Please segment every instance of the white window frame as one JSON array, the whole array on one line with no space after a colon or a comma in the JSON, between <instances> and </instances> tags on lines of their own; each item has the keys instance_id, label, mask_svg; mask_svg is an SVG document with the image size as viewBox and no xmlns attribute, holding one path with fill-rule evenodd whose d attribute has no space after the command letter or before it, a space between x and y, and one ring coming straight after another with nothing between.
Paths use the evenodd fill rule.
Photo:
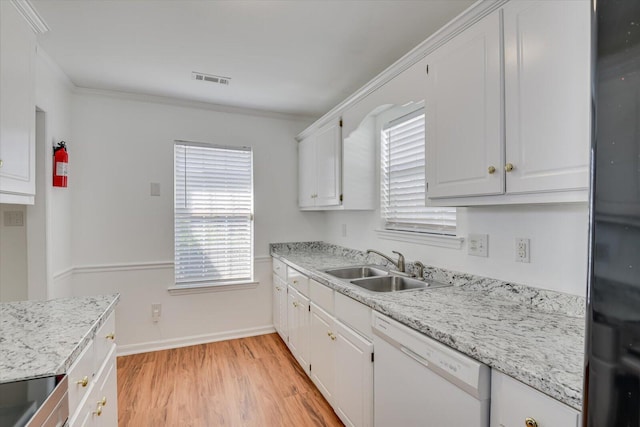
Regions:
<instances>
[{"instance_id":1,"label":"white window frame","mask_svg":"<svg viewBox=\"0 0 640 427\"><path fill-rule=\"evenodd\" d=\"M380 211L381 225L376 231L379 238L407 242L458 249L462 247L463 239L456 236L457 228L456 223L456 230L445 231L427 226L423 227L418 224L410 226L401 226L389 224L385 215L385 209L387 201L385 187L388 184L384 161L385 157L383 135L386 129L406 117L410 117L424 113L424 102L406 104L402 107L396 106L379 114L376 121L376 131L379 154ZM444 208L436 207L430 208L425 200L425 210L433 210L440 211Z\"/></svg>"},{"instance_id":2,"label":"white window frame","mask_svg":"<svg viewBox=\"0 0 640 427\"><path fill-rule=\"evenodd\" d=\"M178 171L177 166L177 150L179 146L208 148L212 149L249 152L249 156L250 194L249 210L247 207L245 198L244 203L244 212L238 215L243 217L249 215L249 222L250 226L249 275L231 279L222 278L218 279L204 277L200 279L193 278L179 279L177 274L178 270L178 260L176 234L176 229L174 226L174 255L175 259L174 276L174 285L168 289L171 294L178 294L199 292L224 291L235 289L244 289L248 287L255 287L259 284L254 279L254 237L255 231L253 214L254 210L254 175L253 152L251 147L227 146L207 143L179 140L174 140L174 151L174 225L177 217L177 208L178 192L176 175Z\"/></svg>"}]
</instances>

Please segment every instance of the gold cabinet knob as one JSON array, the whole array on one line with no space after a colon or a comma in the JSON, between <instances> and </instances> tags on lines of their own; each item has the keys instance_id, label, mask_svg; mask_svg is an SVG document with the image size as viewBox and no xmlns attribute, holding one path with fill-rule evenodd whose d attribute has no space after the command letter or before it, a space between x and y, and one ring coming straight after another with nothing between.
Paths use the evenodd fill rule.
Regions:
<instances>
[{"instance_id":1,"label":"gold cabinet knob","mask_svg":"<svg viewBox=\"0 0 640 427\"><path fill-rule=\"evenodd\" d=\"M294 308L295 306L297 308L298 307L298 303L294 301L292 304Z\"/></svg>"},{"instance_id":2,"label":"gold cabinet knob","mask_svg":"<svg viewBox=\"0 0 640 427\"><path fill-rule=\"evenodd\" d=\"M505 170L508 172L510 172L514 169L514 165L510 163L507 163L505 166Z\"/></svg>"},{"instance_id":3,"label":"gold cabinet knob","mask_svg":"<svg viewBox=\"0 0 640 427\"><path fill-rule=\"evenodd\" d=\"M331 331L328 331L327 334L327 336L331 337L332 334Z\"/></svg>"},{"instance_id":4,"label":"gold cabinet knob","mask_svg":"<svg viewBox=\"0 0 640 427\"><path fill-rule=\"evenodd\" d=\"M0 169L3 165L3 161L4 160L0 159Z\"/></svg>"},{"instance_id":5,"label":"gold cabinet knob","mask_svg":"<svg viewBox=\"0 0 640 427\"><path fill-rule=\"evenodd\" d=\"M536 420L532 418L528 417L525 420L525 426L528 427L538 427L538 424Z\"/></svg>"},{"instance_id":6,"label":"gold cabinet knob","mask_svg":"<svg viewBox=\"0 0 640 427\"><path fill-rule=\"evenodd\" d=\"M293 284L296 285L294 284L298 284L298 280L293 280Z\"/></svg>"},{"instance_id":7,"label":"gold cabinet knob","mask_svg":"<svg viewBox=\"0 0 640 427\"><path fill-rule=\"evenodd\" d=\"M106 406L107 402L107 400L106 396L102 396L104 397L99 401L98 402L97 401L98 405L102 406Z\"/></svg>"},{"instance_id":8,"label":"gold cabinet knob","mask_svg":"<svg viewBox=\"0 0 640 427\"><path fill-rule=\"evenodd\" d=\"M89 380L88 376L84 376L83 378L77 381L76 380L76 384L83 386L81 387L86 387L88 384Z\"/></svg>"},{"instance_id":9,"label":"gold cabinet knob","mask_svg":"<svg viewBox=\"0 0 640 427\"><path fill-rule=\"evenodd\" d=\"M490 174L494 174L496 170L497 169L493 166L489 166L488 169L488 173Z\"/></svg>"},{"instance_id":10,"label":"gold cabinet knob","mask_svg":"<svg viewBox=\"0 0 640 427\"><path fill-rule=\"evenodd\" d=\"M115 338L115 333L110 333L106 335L105 338L108 339L114 340Z\"/></svg>"},{"instance_id":11,"label":"gold cabinet knob","mask_svg":"<svg viewBox=\"0 0 640 427\"><path fill-rule=\"evenodd\" d=\"M336 338L335 334L331 333L330 336L331 340L334 341L336 340Z\"/></svg>"},{"instance_id":12,"label":"gold cabinet knob","mask_svg":"<svg viewBox=\"0 0 640 427\"><path fill-rule=\"evenodd\" d=\"M92 413L98 416L101 416L102 412L102 406L98 404L96 411L95 411Z\"/></svg>"}]
</instances>

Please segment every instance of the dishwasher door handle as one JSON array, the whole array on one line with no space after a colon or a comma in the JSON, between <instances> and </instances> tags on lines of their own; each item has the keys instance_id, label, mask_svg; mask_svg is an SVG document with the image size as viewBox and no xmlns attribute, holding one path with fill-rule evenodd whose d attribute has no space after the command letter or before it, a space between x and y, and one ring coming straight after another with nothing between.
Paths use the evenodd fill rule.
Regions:
<instances>
[{"instance_id":1,"label":"dishwasher door handle","mask_svg":"<svg viewBox=\"0 0 640 427\"><path fill-rule=\"evenodd\" d=\"M425 367L429 367L429 362L425 359L410 349L403 346L400 346L400 350L405 354L417 362L425 366Z\"/></svg>"}]
</instances>

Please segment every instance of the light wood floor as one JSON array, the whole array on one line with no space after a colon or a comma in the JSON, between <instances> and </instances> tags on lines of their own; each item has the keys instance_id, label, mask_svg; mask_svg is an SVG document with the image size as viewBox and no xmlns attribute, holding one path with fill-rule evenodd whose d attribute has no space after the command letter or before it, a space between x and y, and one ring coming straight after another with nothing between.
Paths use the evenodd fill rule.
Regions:
<instances>
[{"instance_id":1,"label":"light wood floor","mask_svg":"<svg viewBox=\"0 0 640 427\"><path fill-rule=\"evenodd\" d=\"M151 427L174 426L178 427L249 426L339 426L343 425L320 393L302 370L278 335L274 334L121 357L117 361L119 427Z\"/></svg>"}]
</instances>

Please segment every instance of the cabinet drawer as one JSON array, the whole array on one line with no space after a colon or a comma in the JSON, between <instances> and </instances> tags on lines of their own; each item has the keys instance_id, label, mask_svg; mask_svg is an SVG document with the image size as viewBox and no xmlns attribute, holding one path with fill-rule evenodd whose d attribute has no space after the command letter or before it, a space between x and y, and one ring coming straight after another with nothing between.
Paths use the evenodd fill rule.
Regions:
<instances>
[{"instance_id":1,"label":"cabinet drawer","mask_svg":"<svg viewBox=\"0 0 640 427\"><path fill-rule=\"evenodd\" d=\"M533 418L537 423L538 427L574 427L578 425L580 413L572 408L510 377L492 369L491 392L491 427L520 427L525 425L526 418Z\"/></svg>"},{"instance_id":2,"label":"cabinet drawer","mask_svg":"<svg viewBox=\"0 0 640 427\"><path fill-rule=\"evenodd\" d=\"M287 269L285 264L281 261L275 258L272 259L273 263L272 270L273 268L273 273L278 276L284 280L287 280L286 271Z\"/></svg>"},{"instance_id":3,"label":"cabinet drawer","mask_svg":"<svg viewBox=\"0 0 640 427\"><path fill-rule=\"evenodd\" d=\"M103 364L105 359L111 350L111 349L115 347L115 313L111 313L110 315L98 331L94 339L95 354L94 365L94 372L97 372Z\"/></svg>"},{"instance_id":4,"label":"cabinet drawer","mask_svg":"<svg viewBox=\"0 0 640 427\"><path fill-rule=\"evenodd\" d=\"M334 314L334 293L333 289L321 284L311 278L309 281L309 289L310 297L311 301L317 305L330 314Z\"/></svg>"},{"instance_id":5,"label":"cabinet drawer","mask_svg":"<svg viewBox=\"0 0 640 427\"><path fill-rule=\"evenodd\" d=\"M309 296L309 280L306 276L290 267L287 267L287 283L297 290L303 295L307 297Z\"/></svg>"},{"instance_id":6,"label":"cabinet drawer","mask_svg":"<svg viewBox=\"0 0 640 427\"><path fill-rule=\"evenodd\" d=\"M337 292L335 294L335 316L344 323L352 328L362 335L372 341L373 337L371 325L371 309L367 306L344 295Z\"/></svg>"},{"instance_id":7,"label":"cabinet drawer","mask_svg":"<svg viewBox=\"0 0 640 427\"><path fill-rule=\"evenodd\" d=\"M69 390L68 394L69 408L69 413L73 415L87 392L91 387L95 373L94 368L94 342L92 340L83 351L69 371L68 376L68 384Z\"/></svg>"}]
</instances>

